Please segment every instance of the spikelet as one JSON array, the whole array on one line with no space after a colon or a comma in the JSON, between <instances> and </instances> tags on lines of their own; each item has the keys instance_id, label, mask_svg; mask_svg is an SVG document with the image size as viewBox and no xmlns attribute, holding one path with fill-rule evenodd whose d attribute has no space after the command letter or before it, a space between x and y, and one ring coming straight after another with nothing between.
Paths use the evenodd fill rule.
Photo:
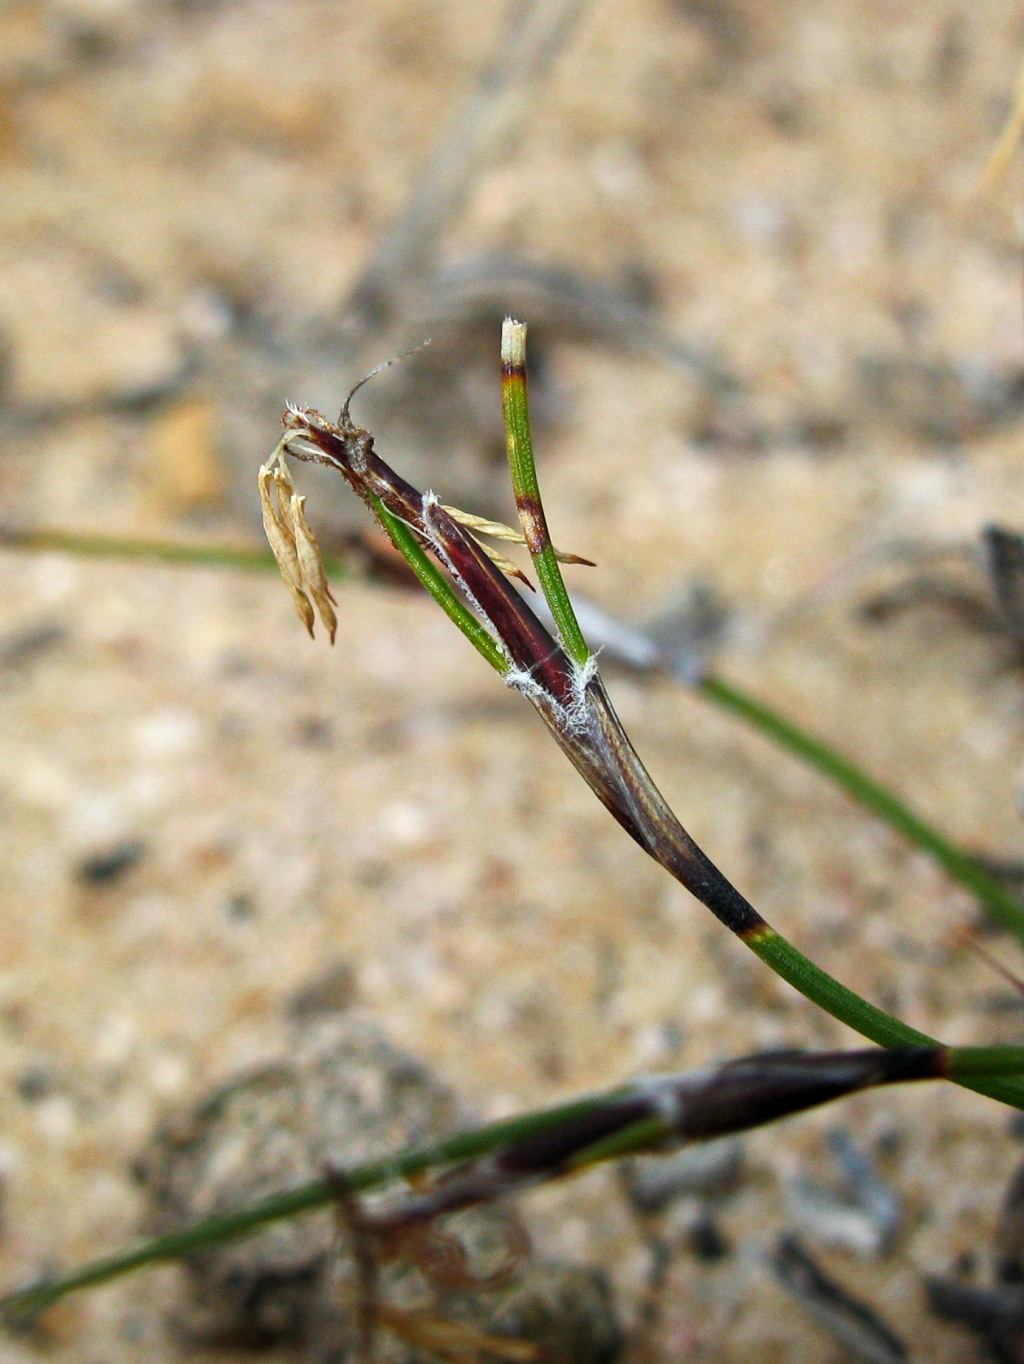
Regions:
<instances>
[{"instance_id":1,"label":"spikelet","mask_svg":"<svg viewBox=\"0 0 1024 1364\"><path fill-rule=\"evenodd\" d=\"M280 444L267 462L260 468L258 478L263 525L267 539L301 621L312 638L317 610L333 645L338 623L319 548L305 514L305 498L295 493Z\"/></svg>"},{"instance_id":2,"label":"spikelet","mask_svg":"<svg viewBox=\"0 0 1024 1364\"><path fill-rule=\"evenodd\" d=\"M290 500L291 519L304 593L311 597L333 645L337 628L337 618L333 606L335 602L328 585L319 547L305 514L305 497L293 493Z\"/></svg>"}]
</instances>

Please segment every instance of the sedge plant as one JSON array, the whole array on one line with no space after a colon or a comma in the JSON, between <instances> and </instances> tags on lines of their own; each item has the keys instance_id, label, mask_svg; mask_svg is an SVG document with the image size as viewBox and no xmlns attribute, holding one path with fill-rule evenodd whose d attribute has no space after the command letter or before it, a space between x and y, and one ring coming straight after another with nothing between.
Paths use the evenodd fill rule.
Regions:
<instances>
[{"instance_id":1,"label":"sedge plant","mask_svg":"<svg viewBox=\"0 0 1024 1364\"><path fill-rule=\"evenodd\" d=\"M413 487L375 452L372 435L352 422L347 401L336 424L310 409L288 408L281 439L259 476L267 537L303 623L312 634L317 616L333 639L337 623L321 555L288 471L288 457L328 465L365 502L413 573L506 685L529 700L574 768L630 836L781 978L876 1046L858 1051L761 1055L686 1074L644 1077L603 1093L460 1133L438 1144L323 1177L13 1292L0 1301L0 1313L9 1320L33 1315L71 1291L100 1283L147 1264L172 1259L337 1201L342 1185L348 1198L384 1189L367 1222L376 1235L398 1237L443 1215L626 1155L664 1150L753 1127L866 1088L929 1079L949 1079L1017 1108L1024 1108L1024 1047L947 1047L870 1003L820 968L768 924L691 838L652 781L617 717L564 585L560 563L576 559L553 548L541 499L530 432L525 363L526 326L506 319L502 334L503 406L512 483L520 522L519 531L468 515ZM711 695L826 771L835 766L835 755L740 693L714 681ZM526 545L555 626L552 634L512 583L524 575L487 541L494 538ZM884 792L847 763L845 783L865 800ZM953 875L965 872L957 852L940 839ZM910 837L931 831L909 819L904 830Z\"/></svg>"}]
</instances>

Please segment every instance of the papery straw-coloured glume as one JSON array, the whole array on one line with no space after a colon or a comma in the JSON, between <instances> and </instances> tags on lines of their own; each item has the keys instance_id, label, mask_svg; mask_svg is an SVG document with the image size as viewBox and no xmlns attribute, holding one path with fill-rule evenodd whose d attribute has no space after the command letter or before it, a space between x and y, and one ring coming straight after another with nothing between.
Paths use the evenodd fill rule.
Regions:
<instances>
[{"instance_id":1,"label":"papery straw-coloured glume","mask_svg":"<svg viewBox=\"0 0 1024 1364\"><path fill-rule=\"evenodd\" d=\"M336 640L337 620L319 546L305 513L305 497L298 494L293 487L284 456L287 440L282 440L268 461L260 468L258 478L263 525L267 539L300 618L312 638L314 634L315 607L328 633L331 644Z\"/></svg>"},{"instance_id":2,"label":"papery straw-coloured glume","mask_svg":"<svg viewBox=\"0 0 1024 1364\"><path fill-rule=\"evenodd\" d=\"M303 590L311 597L328 632L331 645L335 642L337 619L333 607L336 603L328 584L320 550L305 513L305 496L293 493L290 500L291 522L303 584Z\"/></svg>"}]
</instances>

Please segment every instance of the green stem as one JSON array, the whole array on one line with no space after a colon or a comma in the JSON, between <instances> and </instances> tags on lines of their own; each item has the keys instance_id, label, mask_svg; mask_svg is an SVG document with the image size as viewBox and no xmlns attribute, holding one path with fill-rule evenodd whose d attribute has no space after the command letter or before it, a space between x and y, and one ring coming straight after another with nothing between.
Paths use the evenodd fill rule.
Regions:
<instances>
[{"instance_id":1,"label":"green stem","mask_svg":"<svg viewBox=\"0 0 1024 1364\"><path fill-rule=\"evenodd\" d=\"M745 944L774 972L789 983L807 999L879 1046L890 1047L906 1045L940 1046L937 1040L879 1009L821 969L771 927L764 926L743 937ZM1024 1110L1024 1078L1000 1078L1000 1071L982 1065L975 1080L969 1064L949 1070L949 1078L981 1094ZM969 1060L1003 1053L1003 1048L964 1048ZM1020 1049L1010 1048L1014 1052L1024 1056Z\"/></svg>"},{"instance_id":2,"label":"green stem","mask_svg":"<svg viewBox=\"0 0 1024 1364\"><path fill-rule=\"evenodd\" d=\"M37 1282L0 1299L0 1318L13 1323L33 1317L72 1292L105 1283L151 1264L171 1261L224 1242L250 1235L268 1224L306 1214L330 1205L337 1196L333 1180L320 1178L228 1213L210 1217L179 1231L145 1241L127 1251L100 1258L67 1273ZM361 1193L399 1179L408 1180L443 1167L478 1158L513 1142L553 1131L602 1106L619 1092L615 1090L592 1095L557 1107L529 1112L451 1137L440 1143L345 1171L345 1182L352 1192ZM1024 1073L1024 1048L1016 1047L956 1048L947 1051L947 1074L968 1085L986 1076ZM572 1162L573 1170L648 1149L669 1131L664 1119L641 1120L605 1141L594 1142ZM905 1028L913 1041L923 1036Z\"/></svg>"},{"instance_id":3,"label":"green stem","mask_svg":"<svg viewBox=\"0 0 1024 1364\"><path fill-rule=\"evenodd\" d=\"M962 1083L965 1076L970 1078L970 1087L975 1087L973 1082L977 1077L1005 1075L1024 1075L1024 1047L1006 1046L948 1048L948 1074Z\"/></svg>"},{"instance_id":4,"label":"green stem","mask_svg":"<svg viewBox=\"0 0 1024 1364\"><path fill-rule=\"evenodd\" d=\"M278 571L273 554L266 548L236 547L78 533L49 528L23 530L0 526L0 549L64 552L87 557L107 557L193 566L216 566L251 571ZM509 666L486 628L466 608L445 577L423 551L412 530L392 515L377 499L372 499L380 522L421 583L488 662L500 672ZM351 568L341 559L327 555L323 556L324 570L333 577L351 577Z\"/></svg>"},{"instance_id":5,"label":"green stem","mask_svg":"<svg viewBox=\"0 0 1024 1364\"><path fill-rule=\"evenodd\" d=\"M390 512L379 499L371 493L367 493L367 499L395 546L406 560L416 577L458 628L492 667L500 673L506 672L509 666L508 660L489 631L466 606L446 577L424 551L414 531Z\"/></svg>"},{"instance_id":6,"label":"green stem","mask_svg":"<svg viewBox=\"0 0 1024 1364\"><path fill-rule=\"evenodd\" d=\"M86 557L109 557L127 560L143 560L181 565L225 567L250 571L278 570L272 554L267 548L221 546L210 543L203 544L80 533L47 527L20 529L0 525L0 549L25 550L39 552L63 552ZM341 559L324 556L325 569L335 576L346 576L351 572Z\"/></svg>"},{"instance_id":7,"label":"green stem","mask_svg":"<svg viewBox=\"0 0 1024 1364\"><path fill-rule=\"evenodd\" d=\"M966 852L959 849L913 811L893 793L824 742L803 730L774 710L717 676L707 676L697 685L700 692L717 705L737 715L847 792L851 797L932 858L953 879L970 891L1000 925L1024 940L1024 906Z\"/></svg>"},{"instance_id":8,"label":"green stem","mask_svg":"<svg viewBox=\"0 0 1024 1364\"><path fill-rule=\"evenodd\" d=\"M100 1258L68 1273L30 1285L0 1299L0 1317L9 1321L37 1314L71 1292L107 1282L147 1265L179 1259L198 1250L252 1234L267 1224L301 1215L329 1205L337 1195L332 1180L320 1178L226 1214L210 1217L181 1230L146 1241L128 1251ZM345 1171L346 1186L356 1194L401 1179L410 1179L436 1168L478 1157L511 1142L550 1130L591 1111L610 1097L604 1092L552 1108L518 1115L457 1135L436 1144Z\"/></svg>"},{"instance_id":9,"label":"green stem","mask_svg":"<svg viewBox=\"0 0 1024 1364\"><path fill-rule=\"evenodd\" d=\"M525 362L525 325L506 318L502 332L502 387L506 445L513 488L529 551L562 645L573 660L582 667L591 655L575 615L544 517L532 443Z\"/></svg>"},{"instance_id":10,"label":"green stem","mask_svg":"<svg viewBox=\"0 0 1024 1364\"><path fill-rule=\"evenodd\" d=\"M694 879L678 870L639 836L637 840L685 885L773 970L812 1002L878 1045L940 1044L871 1004L812 962L759 916L714 865L706 864ZM532 446L526 382L526 327L507 318L502 329L502 386L507 449L516 501L527 543L563 644L578 664L586 662L590 654L575 617L547 529ZM940 863L962 879L969 875L972 888L988 884L988 878L913 815L894 797L827 748L714 677L701 684L704 694L737 712L843 785L909 837L916 836ZM1024 1109L1024 1081L995 1077L966 1083L984 1094ZM1013 923L1024 935L1024 910L1002 892L997 899L1003 922ZM572 744L563 745L571 757Z\"/></svg>"}]
</instances>

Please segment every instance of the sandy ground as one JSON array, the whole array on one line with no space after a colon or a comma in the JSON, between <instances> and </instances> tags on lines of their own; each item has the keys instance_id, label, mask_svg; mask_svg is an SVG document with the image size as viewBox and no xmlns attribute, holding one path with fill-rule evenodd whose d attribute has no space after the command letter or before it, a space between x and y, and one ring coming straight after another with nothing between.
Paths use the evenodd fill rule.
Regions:
<instances>
[{"instance_id":1,"label":"sandy ground","mask_svg":"<svg viewBox=\"0 0 1024 1364\"><path fill-rule=\"evenodd\" d=\"M3 1283L108 1250L134 1236L144 1209L129 1163L161 1117L235 1071L283 1052L287 1001L338 962L351 968L355 1005L438 1070L481 1115L501 1115L658 1067L685 1067L771 1045L845 1045L853 1038L774 979L629 842L576 779L526 705L500 687L428 600L353 578L338 582L339 643L308 642L273 577L3 551L0 608L1 1157ZM1014 4L600 0L581 24L510 151L486 170L444 246L452 263L484 249L646 287L666 328L716 357L741 387L727 400L699 375L610 339L549 327L544 348L542 471L557 541L600 562L572 581L633 622L664 607L685 582L712 582L732 613L718 667L860 758L960 841L1004 858L1021 856L1022 684L1006 643L935 603L864 619L864 603L933 569L884 557L894 544L967 544L990 519L1021 527L1019 169L983 201L976 181L1009 106L1024 29ZM163 3L153 0L13 1L0 6L0 321L3 517L105 533L255 540L254 469L272 446L283 400L337 402L353 378L316 356L304 389L304 338L328 326L500 29L498 3ZM950 938L975 910L933 867L800 767L672 682L608 674L613 695L638 749L693 834L771 920L823 966L911 1022L956 1043L1019 1037L1012 990ZM863 1098L756 1138L742 1191L716 1213L734 1253L712 1267L676 1247L656 1358L794 1363L844 1358L769 1277L762 1255L788 1221L784 1179L831 1174L822 1133L839 1121L877 1161L907 1210L895 1250L875 1262L816 1247L833 1273L897 1326L919 1361L972 1358L967 1337L929 1316L920 1279L973 1254L983 1278L1001 1194L1021 1154L1006 1109L953 1088ZM53 1314L46 1337L3 1344L12 1362L218 1359L180 1347L162 1325L179 1280L164 1269L78 1299ZM544 1251L610 1269L628 1322L647 1256L611 1173L527 1200L523 1211ZM479 412L448 471L435 416L415 457L446 497L508 510L494 453L497 335L480 356ZM417 410L393 412L396 455L416 443ZM313 511L337 525L343 491L318 483ZM93 862L128 847L136 858L103 880ZM999 937L992 946L1018 971L1019 951ZM986 586L968 565L957 577L980 597Z\"/></svg>"}]
</instances>

